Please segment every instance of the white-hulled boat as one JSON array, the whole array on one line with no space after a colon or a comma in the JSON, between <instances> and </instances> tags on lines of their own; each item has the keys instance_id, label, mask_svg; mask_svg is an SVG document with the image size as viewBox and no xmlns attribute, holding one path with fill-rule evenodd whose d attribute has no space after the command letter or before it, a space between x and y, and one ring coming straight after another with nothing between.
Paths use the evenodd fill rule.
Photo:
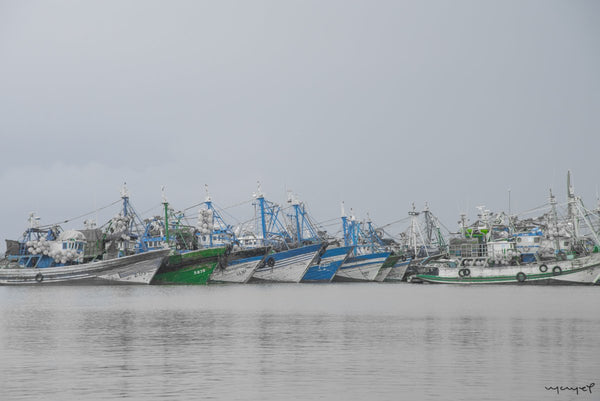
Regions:
<instances>
[{"instance_id":1,"label":"white-hulled boat","mask_svg":"<svg viewBox=\"0 0 600 401\"><path fill-rule=\"evenodd\" d=\"M268 247L259 248L235 251L228 255L224 259L224 263L219 263L210 276L210 282L223 283L247 283L252 277L257 269L264 264L264 261L269 251Z\"/></svg>"},{"instance_id":2,"label":"white-hulled boat","mask_svg":"<svg viewBox=\"0 0 600 401\"><path fill-rule=\"evenodd\" d=\"M46 267L21 267L16 264L11 264L0 269L0 285L14 285L33 284L37 285L56 284L149 284L163 261L170 251L169 249L155 251L107 260L103 260L62 266Z\"/></svg>"},{"instance_id":3,"label":"white-hulled boat","mask_svg":"<svg viewBox=\"0 0 600 401\"><path fill-rule=\"evenodd\" d=\"M429 272L425 274L417 274L416 278L428 283L462 284L500 284L504 283L521 284L582 284L592 285L600 282L600 253L593 254L576 258L571 260L557 261L543 261L522 265L512 266L508 265L500 266L490 266L483 258L477 259L463 259L459 264L457 260L440 260L433 263Z\"/></svg>"},{"instance_id":4,"label":"white-hulled boat","mask_svg":"<svg viewBox=\"0 0 600 401\"><path fill-rule=\"evenodd\" d=\"M387 276L384 281L390 282L394 282L403 281L404 277L409 266L412 260L413 259L409 258L405 260L400 259L396 261L396 262Z\"/></svg>"},{"instance_id":5,"label":"white-hulled boat","mask_svg":"<svg viewBox=\"0 0 600 401\"><path fill-rule=\"evenodd\" d=\"M251 281L291 282L298 283L301 281L311 264L318 258L322 248L322 244L315 244L293 249L274 253L267 256L262 265L255 271Z\"/></svg>"},{"instance_id":6,"label":"white-hulled boat","mask_svg":"<svg viewBox=\"0 0 600 401\"><path fill-rule=\"evenodd\" d=\"M390 254L390 252L381 252L362 255L349 256L337 272L332 281L374 281L381 268Z\"/></svg>"},{"instance_id":7,"label":"white-hulled boat","mask_svg":"<svg viewBox=\"0 0 600 401\"><path fill-rule=\"evenodd\" d=\"M89 243L82 232L73 230L61 231L60 227L39 228L36 216L30 214L30 225L20 241L7 240L7 249L4 262L0 264L0 285L37 284L149 284L170 250L164 249L146 253L120 257L108 258L97 249L104 249L103 240L98 239L92 242L99 242L91 257L89 250L94 248L93 244Z\"/></svg>"}]
</instances>

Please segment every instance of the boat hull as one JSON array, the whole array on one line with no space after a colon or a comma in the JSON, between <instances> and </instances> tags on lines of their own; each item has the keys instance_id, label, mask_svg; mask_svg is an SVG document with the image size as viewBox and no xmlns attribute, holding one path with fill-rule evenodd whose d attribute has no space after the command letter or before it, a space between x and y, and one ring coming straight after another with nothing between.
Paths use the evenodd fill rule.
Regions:
<instances>
[{"instance_id":1,"label":"boat hull","mask_svg":"<svg viewBox=\"0 0 600 401\"><path fill-rule=\"evenodd\" d=\"M390 254L389 252L382 252L370 254L354 256L347 258L334 277L332 281L373 281L381 268Z\"/></svg>"},{"instance_id":2,"label":"boat hull","mask_svg":"<svg viewBox=\"0 0 600 401\"><path fill-rule=\"evenodd\" d=\"M150 252L118 258L85 263L77 265L43 268L0 268L0 285L27 285L72 284L78 285L89 284L95 285L102 284L149 284L170 250L158 250Z\"/></svg>"},{"instance_id":3,"label":"boat hull","mask_svg":"<svg viewBox=\"0 0 600 401\"><path fill-rule=\"evenodd\" d=\"M374 280L374 281L379 282L383 282L388 276L400 258L402 256L398 255L390 255L383 264Z\"/></svg>"},{"instance_id":4,"label":"boat hull","mask_svg":"<svg viewBox=\"0 0 600 401\"><path fill-rule=\"evenodd\" d=\"M316 244L274 253L267 256L262 264L254 273L251 280L253 282L284 282L299 283L305 274L310 265L318 255L322 247L322 244Z\"/></svg>"},{"instance_id":5,"label":"boat hull","mask_svg":"<svg viewBox=\"0 0 600 401\"><path fill-rule=\"evenodd\" d=\"M549 263L537 263L529 265L497 267L470 266L458 268L438 268L438 275L428 274L417 274L416 277L424 282L450 284L569 284L592 285L598 283L600 279L600 254L594 254L569 261L556 261ZM464 273L465 268L469 270L468 274Z\"/></svg>"},{"instance_id":6,"label":"boat hull","mask_svg":"<svg viewBox=\"0 0 600 401\"><path fill-rule=\"evenodd\" d=\"M407 270L411 262L410 258L406 260L399 260L395 263L390 272L385 279L386 282L394 282L403 281Z\"/></svg>"},{"instance_id":7,"label":"boat hull","mask_svg":"<svg viewBox=\"0 0 600 401\"><path fill-rule=\"evenodd\" d=\"M225 254L226 247L212 248L196 250L178 254L170 255L159 269L150 284L177 284L198 285L207 284L209 279L221 257Z\"/></svg>"},{"instance_id":8,"label":"boat hull","mask_svg":"<svg viewBox=\"0 0 600 401\"><path fill-rule=\"evenodd\" d=\"M318 264L313 264L311 265L302 279L302 282L331 282L336 273L346 259L353 248L351 245L347 247L340 247L328 249L326 251L322 256Z\"/></svg>"},{"instance_id":9,"label":"boat hull","mask_svg":"<svg viewBox=\"0 0 600 401\"><path fill-rule=\"evenodd\" d=\"M228 256L225 263L217 265L210 278L210 282L221 283L247 283L252 277L254 273L264 260L268 252L269 248L259 248L257 249L246 250L235 252Z\"/></svg>"}]
</instances>

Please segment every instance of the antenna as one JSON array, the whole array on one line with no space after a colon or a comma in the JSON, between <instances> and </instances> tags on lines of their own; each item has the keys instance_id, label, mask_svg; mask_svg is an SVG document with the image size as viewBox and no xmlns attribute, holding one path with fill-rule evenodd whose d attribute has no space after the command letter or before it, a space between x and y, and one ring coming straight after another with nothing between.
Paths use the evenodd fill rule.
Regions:
<instances>
[{"instance_id":1,"label":"antenna","mask_svg":"<svg viewBox=\"0 0 600 401\"><path fill-rule=\"evenodd\" d=\"M124 182L121 191L121 197L124 198L128 198L129 196L128 190L127 189L126 182Z\"/></svg>"},{"instance_id":2,"label":"antenna","mask_svg":"<svg viewBox=\"0 0 600 401\"><path fill-rule=\"evenodd\" d=\"M40 217L39 217L34 214L36 214L35 212L31 212L29 216L28 221L30 225L30 228L39 228L39 223Z\"/></svg>"},{"instance_id":3,"label":"antenna","mask_svg":"<svg viewBox=\"0 0 600 401\"><path fill-rule=\"evenodd\" d=\"M207 202L211 202L211 198L209 194L208 186L207 184L203 185L205 186L206 197L205 201Z\"/></svg>"},{"instance_id":4,"label":"antenna","mask_svg":"<svg viewBox=\"0 0 600 401\"><path fill-rule=\"evenodd\" d=\"M345 209L344 205L344 201L342 201L341 204L341 217L346 217Z\"/></svg>"},{"instance_id":5,"label":"antenna","mask_svg":"<svg viewBox=\"0 0 600 401\"><path fill-rule=\"evenodd\" d=\"M164 204L168 203L165 192L165 188L166 188L164 185L162 186L161 187L162 203Z\"/></svg>"},{"instance_id":6,"label":"antenna","mask_svg":"<svg viewBox=\"0 0 600 401\"><path fill-rule=\"evenodd\" d=\"M511 209L511 190L512 189L508 188L508 211L509 219L510 221Z\"/></svg>"}]
</instances>

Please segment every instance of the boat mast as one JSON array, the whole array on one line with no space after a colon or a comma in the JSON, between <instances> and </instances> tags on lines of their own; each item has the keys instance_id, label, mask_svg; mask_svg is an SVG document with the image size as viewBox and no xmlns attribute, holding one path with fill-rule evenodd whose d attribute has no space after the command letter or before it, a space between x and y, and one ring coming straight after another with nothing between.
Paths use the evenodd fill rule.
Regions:
<instances>
[{"instance_id":1,"label":"boat mast","mask_svg":"<svg viewBox=\"0 0 600 401\"><path fill-rule=\"evenodd\" d=\"M341 216L343 227L344 243L345 247L350 245L350 240L348 234L348 224L344 206L344 201L342 201L341 204Z\"/></svg>"},{"instance_id":2,"label":"boat mast","mask_svg":"<svg viewBox=\"0 0 600 401\"><path fill-rule=\"evenodd\" d=\"M129 196L128 191L126 186L126 182L124 182L121 191L121 197L123 201L123 216L126 217L128 216L128 212Z\"/></svg>"},{"instance_id":3,"label":"boat mast","mask_svg":"<svg viewBox=\"0 0 600 401\"><path fill-rule=\"evenodd\" d=\"M557 204L556 199L552 192L552 189L550 189L550 198L551 212L550 216L552 225L555 233L554 238L554 242L555 252L558 252L560 249L559 237L558 218L556 207Z\"/></svg>"},{"instance_id":4,"label":"boat mast","mask_svg":"<svg viewBox=\"0 0 600 401\"><path fill-rule=\"evenodd\" d=\"M594 239L596 246L600 246L600 239L598 236L598 234L594 228L587 215L585 212L585 208L581 199L582 198L576 197L576 201L575 206L578 212L581 216L586 224L592 235Z\"/></svg>"},{"instance_id":5,"label":"boat mast","mask_svg":"<svg viewBox=\"0 0 600 401\"><path fill-rule=\"evenodd\" d=\"M262 242L263 246L266 246L267 232L265 212L265 201L264 196L261 191L261 186L260 181L257 181L258 186L256 196L256 198L259 202L260 212L261 218L262 238Z\"/></svg>"},{"instance_id":6,"label":"boat mast","mask_svg":"<svg viewBox=\"0 0 600 401\"><path fill-rule=\"evenodd\" d=\"M167 245L167 247L170 247L169 235L169 231L168 210L168 202L165 193L165 186L161 187L163 206L164 206L165 220L165 241Z\"/></svg>"},{"instance_id":7,"label":"boat mast","mask_svg":"<svg viewBox=\"0 0 600 401\"><path fill-rule=\"evenodd\" d=\"M427 242L428 246L432 243L433 237L433 232L435 228L432 216L428 206L428 203L426 201L425 206L423 212L425 220L426 227L425 228L425 235Z\"/></svg>"},{"instance_id":8,"label":"boat mast","mask_svg":"<svg viewBox=\"0 0 600 401\"><path fill-rule=\"evenodd\" d=\"M460 216L460 222L461 231L462 235L466 237L467 236L466 225L467 217L466 213L461 213ZM471 235L470 235L471 237L473 236Z\"/></svg>"},{"instance_id":9,"label":"boat mast","mask_svg":"<svg viewBox=\"0 0 600 401\"><path fill-rule=\"evenodd\" d=\"M418 254L417 237L418 234L424 244L424 239L419 225L417 219L420 213L416 211L416 208L413 202L412 207L412 211L409 211L409 216L411 216L411 229L410 238L411 244L408 246L412 246L414 252L415 258ZM427 254L429 253L425 245L425 250Z\"/></svg>"},{"instance_id":10,"label":"boat mast","mask_svg":"<svg viewBox=\"0 0 600 401\"><path fill-rule=\"evenodd\" d=\"M576 197L574 193L574 188L571 182L571 174L569 169L567 176L567 183L568 205L568 217L571 221L573 225L573 233L575 238L579 238L579 221L577 207L577 201Z\"/></svg>"},{"instance_id":11,"label":"boat mast","mask_svg":"<svg viewBox=\"0 0 600 401\"><path fill-rule=\"evenodd\" d=\"M208 211L213 209L212 204L212 200L209 194L208 187L206 183L205 186L205 190L206 194L205 203L207 207ZM209 235L209 239L210 247L213 247L213 235L214 229L211 229ZM214 226L214 213L213 211L212 225Z\"/></svg>"},{"instance_id":12,"label":"boat mast","mask_svg":"<svg viewBox=\"0 0 600 401\"><path fill-rule=\"evenodd\" d=\"M374 231L372 227L372 221L371 221L369 213L367 211L367 220L366 222L368 227L369 237L369 242L370 250L371 252L375 252L375 244L373 238Z\"/></svg>"},{"instance_id":13,"label":"boat mast","mask_svg":"<svg viewBox=\"0 0 600 401\"><path fill-rule=\"evenodd\" d=\"M302 233L303 230L301 230L300 225L300 205L299 201L295 198L291 192L289 192L288 195L288 200L292 205L294 209L295 220L296 226L296 234L299 247L303 240Z\"/></svg>"}]
</instances>

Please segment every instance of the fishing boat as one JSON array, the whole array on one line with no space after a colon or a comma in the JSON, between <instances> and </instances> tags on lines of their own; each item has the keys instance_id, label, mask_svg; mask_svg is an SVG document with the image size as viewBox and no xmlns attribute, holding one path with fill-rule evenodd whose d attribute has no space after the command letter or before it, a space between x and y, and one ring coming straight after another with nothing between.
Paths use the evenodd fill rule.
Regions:
<instances>
[{"instance_id":1,"label":"fishing boat","mask_svg":"<svg viewBox=\"0 0 600 401\"><path fill-rule=\"evenodd\" d=\"M459 284L504 284L508 283L517 284L597 284L600 279L600 253L596 253L570 260L556 260L551 263L547 261L514 266L508 265L490 265L485 258L462 259L462 262L456 259L444 260L439 260L430 265L431 271L426 274L417 274L416 278L425 282L432 283Z\"/></svg>"},{"instance_id":2,"label":"fishing boat","mask_svg":"<svg viewBox=\"0 0 600 401\"><path fill-rule=\"evenodd\" d=\"M301 281L309 267L318 257L320 252L323 247L321 244L314 244L303 247L276 252L268 255L262 264L254 273L251 281L256 282L283 282L298 283Z\"/></svg>"},{"instance_id":3,"label":"fishing boat","mask_svg":"<svg viewBox=\"0 0 600 401\"><path fill-rule=\"evenodd\" d=\"M353 246L342 247L334 247L325 249L325 251L308 269L301 282L331 282L336 273L337 273L342 265L347 259L352 252Z\"/></svg>"},{"instance_id":4,"label":"fishing boat","mask_svg":"<svg viewBox=\"0 0 600 401\"><path fill-rule=\"evenodd\" d=\"M30 218L30 226L26 231L20 241L7 240L7 251L5 257L5 262L0 269L0 284L9 285L32 284L38 285L55 284L149 284L169 251L161 250L109 259L94 258L90 260L84 256L87 242L83 233L75 230L64 231L58 226L40 228L37 222L37 218L32 214Z\"/></svg>"},{"instance_id":5,"label":"fishing boat","mask_svg":"<svg viewBox=\"0 0 600 401\"><path fill-rule=\"evenodd\" d=\"M258 220L256 225L260 227L256 243L265 246L269 246L278 251L268 255L263 262L256 270L253 275L251 281L256 282L266 281L299 283L311 265L321 255L326 244L318 243L301 246L291 249L285 249L295 245L292 237L280 219L281 208L276 204L265 199L259 187L255 196Z\"/></svg>"},{"instance_id":6,"label":"fishing boat","mask_svg":"<svg viewBox=\"0 0 600 401\"><path fill-rule=\"evenodd\" d=\"M333 281L374 281L381 268L389 256L391 252L379 252L360 255L356 255L348 257L336 274Z\"/></svg>"},{"instance_id":7,"label":"fishing boat","mask_svg":"<svg viewBox=\"0 0 600 401\"><path fill-rule=\"evenodd\" d=\"M568 216L562 221L558 221L555 198L550 190L550 212L531 226L535 219L530 219L524 223L514 218L509 218L509 227L498 226L502 220L498 214L494 219L489 211L480 206L479 220L472 226L466 227L464 215L461 219L461 231L463 238L451 242L449 249L449 258L432 261L424 265L420 273L415 276L417 280L432 283L452 283L465 284L494 283L569 284L598 284L600 277L600 254L598 250L600 239L580 198L575 196L568 172L567 178ZM550 252L543 251L547 248L544 243L552 243ZM548 220L547 224L542 224L541 220ZM584 235L585 227L589 231ZM564 231L569 231L564 235L560 233Z\"/></svg>"},{"instance_id":8,"label":"fishing boat","mask_svg":"<svg viewBox=\"0 0 600 401\"><path fill-rule=\"evenodd\" d=\"M163 201L164 215L146 220L146 227L139 246L142 252L158 249L171 249L170 254L161 265L152 281L152 284L207 284L216 267L226 263L225 255L230 252L230 248L224 245L198 249L196 228L183 224L183 212L176 212L170 208L165 196L163 187Z\"/></svg>"},{"instance_id":9,"label":"fishing boat","mask_svg":"<svg viewBox=\"0 0 600 401\"><path fill-rule=\"evenodd\" d=\"M167 257L165 261L157 272L151 284L207 284L215 270L220 264L224 263L225 247L204 249L173 253Z\"/></svg>"},{"instance_id":10,"label":"fishing boat","mask_svg":"<svg viewBox=\"0 0 600 401\"><path fill-rule=\"evenodd\" d=\"M374 281L388 258L392 253L388 250L384 249L381 242L380 234L375 232L372 226L370 219L363 223L357 221L353 214L348 218L345 213L344 207L342 202L342 223L344 235L344 243L347 247L351 245L354 247L352 253L343 263L334 277L332 281Z\"/></svg>"},{"instance_id":11,"label":"fishing boat","mask_svg":"<svg viewBox=\"0 0 600 401\"><path fill-rule=\"evenodd\" d=\"M252 277L257 268L263 264L266 256L272 249L267 246L261 247L254 244L246 249L241 247L241 242L237 237L233 226L225 222L220 212L215 207L205 184L206 192L206 198L198 214L197 232L196 234L198 246L202 248L211 249L217 247L227 247L227 250L213 269L209 279L210 283L247 283Z\"/></svg>"},{"instance_id":12,"label":"fishing boat","mask_svg":"<svg viewBox=\"0 0 600 401\"><path fill-rule=\"evenodd\" d=\"M252 277L257 269L264 264L265 259L269 253L269 247L261 247L250 249L242 249L236 250L224 256L223 263L218 263L211 275L210 282L217 283L238 283L243 284L248 282Z\"/></svg>"},{"instance_id":13,"label":"fishing boat","mask_svg":"<svg viewBox=\"0 0 600 401\"><path fill-rule=\"evenodd\" d=\"M291 191L288 191L288 202L291 206L291 211L288 215L290 223L290 233L295 242L295 246L323 243L327 245L322 248L318 257L309 267L301 281L304 282L320 282L324 283L331 282L337 272L352 250L354 246L346 246L340 247L338 241L330 241L326 236L326 232L317 230L317 225L307 211L305 203L299 200L297 196L293 195Z\"/></svg>"},{"instance_id":14,"label":"fishing boat","mask_svg":"<svg viewBox=\"0 0 600 401\"><path fill-rule=\"evenodd\" d=\"M447 252L447 247L446 240L442 234L440 221L431 211L427 203L423 211L418 211L413 202L412 209L408 212L410 223L406 230L400 234L400 244L398 253L402 255L384 281L406 281L406 277L410 275L414 275L422 264ZM420 216L423 221L420 221Z\"/></svg>"},{"instance_id":15,"label":"fishing boat","mask_svg":"<svg viewBox=\"0 0 600 401\"><path fill-rule=\"evenodd\" d=\"M395 282L404 281L405 275L410 264L412 260L411 258L406 259L404 258L399 258L392 267L389 273L384 279L384 281L389 282Z\"/></svg>"},{"instance_id":16,"label":"fishing boat","mask_svg":"<svg viewBox=\"0 0 600 401\"><path fill-rule=\"evenodd\" d=\"M394 254L390 254L380 269L374 280L374 281L378 282L382 282L387 279L387 278L396 264L400 261L402 255Z\"/></svg>"}]
</instances>

